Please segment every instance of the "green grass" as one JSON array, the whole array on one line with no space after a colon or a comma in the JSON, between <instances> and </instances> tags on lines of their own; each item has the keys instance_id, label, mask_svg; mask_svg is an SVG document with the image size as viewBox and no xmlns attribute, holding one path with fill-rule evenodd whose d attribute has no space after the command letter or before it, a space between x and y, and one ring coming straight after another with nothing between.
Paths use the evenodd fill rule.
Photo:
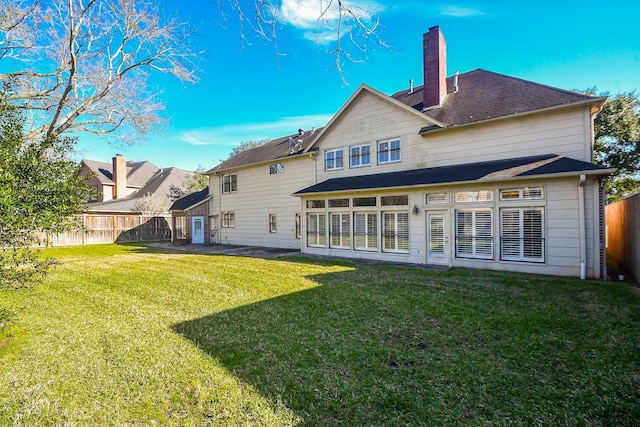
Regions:
<instances>
[{"instance_id":1,"label":"green grass","mask_svg":"<svg viewBox=\"0 0 640 427\"><path fill-rule=\"evenodd\" d=\"M45 254L61 260L44 283L30 290L0 293L0 305L5 321L0 326L0 425L176 425L265 426L534 425L636 425L640 419L640 292L633 285L537 276L463 270L440 272L304 259L269 260L172 252L132 245L101 245L47 250Z\"/></svg>"}]
</instances>

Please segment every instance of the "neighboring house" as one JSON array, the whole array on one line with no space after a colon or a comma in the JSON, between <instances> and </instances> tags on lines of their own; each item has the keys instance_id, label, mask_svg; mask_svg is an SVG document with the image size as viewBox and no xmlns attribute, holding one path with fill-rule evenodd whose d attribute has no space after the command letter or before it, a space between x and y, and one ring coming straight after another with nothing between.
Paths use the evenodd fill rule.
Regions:
<instances>
[{"instance_id":1,"label":"neighboring house","mask_svg":"<svg viewBox=\"0 0 640 427\"><path fill-rule=\"evenodd\" d=\"M281 247L300 247L303 253L420 264L428 264L598 278L604 276L604 182L612 170L593 165L593 120L606 98L592 97L478 69L446 78L446 44L438 26L424 35L424 85L388 95L362 84L324 128L274 140L263 146L240 153L209 171L211 228L219 227L215 242Z\"/></svg>"},{"instance_id":2,"label":"neighboring house","mask_svg":"<svg viewBox=\"0 0 640 427\"><path fill-rule=\"evenodd\" d=\"M206 188L200 191L195 192L175 201L169 209L172 215L172 223L173 227L172 242L176 243L193 244L202 244L211 240L211 235L206 235L210 233L209 218L209 201L212 197L208 194L210 189Z\"/></svg>"},{"instance_id":3,"label":"neighboring house","mask_svg":"<svg viewBox=\"0 0 640 427\"><path fill-rule=\"evenodd\" d=\"M148 161L138 162L127 161L122 155L116 155L110 163L99 162L90 160L82 160L79 175L86 175L92 172L94 176L88 181L88 185L95 187L100 194L98 199L89 203L91 212L128 212L151 213L168 212L169 208L174 201L185 194L185 183L194 177L194 173L173 167L167 168L159 168Z\"/></svg>"}]
</instances>

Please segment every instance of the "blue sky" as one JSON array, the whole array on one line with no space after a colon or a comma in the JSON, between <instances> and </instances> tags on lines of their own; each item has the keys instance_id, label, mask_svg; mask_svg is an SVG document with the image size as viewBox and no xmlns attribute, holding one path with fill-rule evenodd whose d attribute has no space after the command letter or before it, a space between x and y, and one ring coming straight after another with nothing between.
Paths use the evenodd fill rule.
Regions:
<instances>
[{"instance_id":1,"label":"blue sky","mask_svg":"<svg viewBox=\"0 0 640 427\"><path fill-rule=\"evenodd\" d=\"M164 76L155 76L150 85L161 92L166 105L167 129L131 146L113 146L99 138L86 135L80 137L77 157L108 162L117 152L134 161L148 160L159 166L194 170L200 166L208 169L220 163L240 141L270 138L296 133L297 129L323 126L362 82L388 94L407 88L409 79L416 85L422 84L422 34L435 24L441 28L447 43L447 75L480 68L565 89L583 89L596 87L598 92L621 93L640 88L640 1L477 1L457 2L417 0L389 1L350 1L377 8L381 25L378 34L391 47L385 48L373 43L368 45L364 62L343 62L343 77L337 72L333 57L325 52L334 45L316 43L306 24L304 3L316 3L320 0L282 0L283 5L291 1L298 14L295 21L284 22L278 36L278 55L273 44L248 34L250 44L242 41L232 10L224 26L216 1L164 0L165 10L176 10L180 17L198 28L192 44L205 51L199 83L186 85Z\"/></svg>"}]
</instances>

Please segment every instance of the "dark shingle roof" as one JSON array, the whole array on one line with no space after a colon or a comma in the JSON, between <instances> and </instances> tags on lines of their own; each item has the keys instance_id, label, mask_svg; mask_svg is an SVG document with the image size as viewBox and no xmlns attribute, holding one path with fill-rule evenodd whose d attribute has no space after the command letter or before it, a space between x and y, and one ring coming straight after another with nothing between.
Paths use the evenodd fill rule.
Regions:
<instances>
[{"instance_id":1,"label":"dark shingle roof","mask_svg":"<svg viewBox=\"0 0 640 427\"><path fill-rule=\"evenodd\" d=\"M172 167L170 168L158 169L143 186L134 193L124 198L89 204L91 211L111 212L136 211L139 202L146 196L153 195L160 205L164 205L167 209L173 202L174 189L182 189L186 181L193 177L195 173Z\"/></svg>"},{"instance_id":2,"label":"dark shingle roof","mask_svg":"<svg viewBox=\"0 0 640 427\"><path fill-rule=\"evenodd\" d=\"M543 155L440 167L348 177L330 179L298 191L296 195L345 191L408 187L419 186L505 179L514 178L539 176L551 174L572 174L589 173L599 175L609 175L610 170L594 164L551 154Z\"/></svg>"},{"instance_id":3,"label":"dark shingle roof","mask_svg":"<svg viewBox=\"0 0 640 427\"><path fill-rule=\"evenodd\" d=\"M447 78L447 93L442 106L426 110L425 114L449 127L502 117L580 102L601 101L605 98L597 98L520 79L488 71L479 69L458 75L458 90L454 92L454 77ZM411 94L408 89L394 93L392 97L420 111L423 109L423 86L417 86Z\"/></svg>"},{"instance_id":4,"label":"dark shingle roof","mask_svg":"<svg viewBox=\"0 0 640 427\"><path fill-rule=\"evenodd\" d=\"M229 159L207 172L207 173L239 167L263 162L281 159L300 154L311 145L323 128L303 132L302 134L298 133L274 139L261 146L246 150Z\"/></svg>"},{"instance_id":5,"label":"dark shingle roof","mask_svg":"<svg viewBox=\"0 0 640 427\"><path fill-rule=\"evenodd\" d=\"M137 162L127 161L127 186L141 187L160 169L150 162L146 161ZM113 179L113 167L112 163L102 162L84 159L82 161L87 167L91 171L95 173L97 179L103 184L114 184Z\"/></svg>"},{"instance_id":6,"label":"dark shingle roof","mask_svg":"<svg viewBox=\"0 0 640 427\"><path fill-rule=\"evenodd\" d=\"M208 187L205 188L197 192L192 193L175 201L169 210L171 211L178 210L184 210L201 202L207 199L209 195Z\"/></svg>"}]
</instances>

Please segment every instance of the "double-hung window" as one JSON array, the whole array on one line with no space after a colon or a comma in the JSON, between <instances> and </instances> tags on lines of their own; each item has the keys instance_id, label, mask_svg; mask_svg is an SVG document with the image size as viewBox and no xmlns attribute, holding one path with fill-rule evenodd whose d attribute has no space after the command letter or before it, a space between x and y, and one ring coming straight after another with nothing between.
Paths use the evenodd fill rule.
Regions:
<instances>
[{"instance_id":1,"label":"double-hung window","mask_svg":"<svg viewBox=\"0 0 640 427\"><path fill-rule=\"evenodd\" d=\"M230 193L237 192L237 174L233 173L234 174L227 174L223 175L223 193Z\"/></svg>"},{"instance_id":2,"label":"double-hung window","mask_svg":"<svg viewBox=\"0 0 640 427\"><path fill-rule=\"evenodd\" d=\"M535 208L503 208L500 215L501 237L501 260L532 262L544 262L544 213L543 208Z\"/></svg>"},{"instance_id":3,"label":"double-hung window","mask_svg":"<svg viewBox=\"0 0 640 427\"><path fill-rule=\"evenodd\" d=\"M233 212L223 212L222 215L222 227L225 228L231 228L235 227L235 213Z\"/></svg>"},{"instance_id":4,"label":"double-hung window","mask_svg":"<svg viewBox=\"0 0 640 427\"><path fill-rule=\"evenodd\" d=\"M358 146L354 146L350 148L350 167L353 168L365 166L370 166L370 149L369 145L360 145Z\"/></svg>"},{"instance_id":5,"label":"double-hung window","mask_svg":"<svg viewBox=\"0 0 640 427\"><path fill-rule=\"evenodd\" d=\"M401 141L398 137L393 139L385 140L381 140L377 142L377 146L378 150L377 154L378 156L378 164L382 164L395 162L399 162L401 159Z\"/></svg>"},{"instance_id":6,"label":"double-hung window","mask_svg":"<svg viewBox=\"0 0 640 427\"><path fill-rule=\"evenodd\" d=\"M175 239L186 239L186 232L187 228L186 223L186 216L178 216L176 217L175 218L175 223L174 227L175 233Z\"/></svg>"},{"instance_id":7,"label":"double-hung window","mask_svg":"<svg viewBox=\"0 0 640 427\"><path fill-rule=\"evenodd\" d=\"M325 170L332 170L343 169L343 149L334 149L336 150L325 151Z\"/></svg>"},{"instance_id":8,"label":"double-hung window","mask_svg":"<svg viewBox=\"0 0 640 427\"><path fill-rule=\"evenodd\" d=\"M492 209L465 209L455 211L456 229L456 257L465 258L493 259L493 232Z\"/></svg>"}]
</instances>

